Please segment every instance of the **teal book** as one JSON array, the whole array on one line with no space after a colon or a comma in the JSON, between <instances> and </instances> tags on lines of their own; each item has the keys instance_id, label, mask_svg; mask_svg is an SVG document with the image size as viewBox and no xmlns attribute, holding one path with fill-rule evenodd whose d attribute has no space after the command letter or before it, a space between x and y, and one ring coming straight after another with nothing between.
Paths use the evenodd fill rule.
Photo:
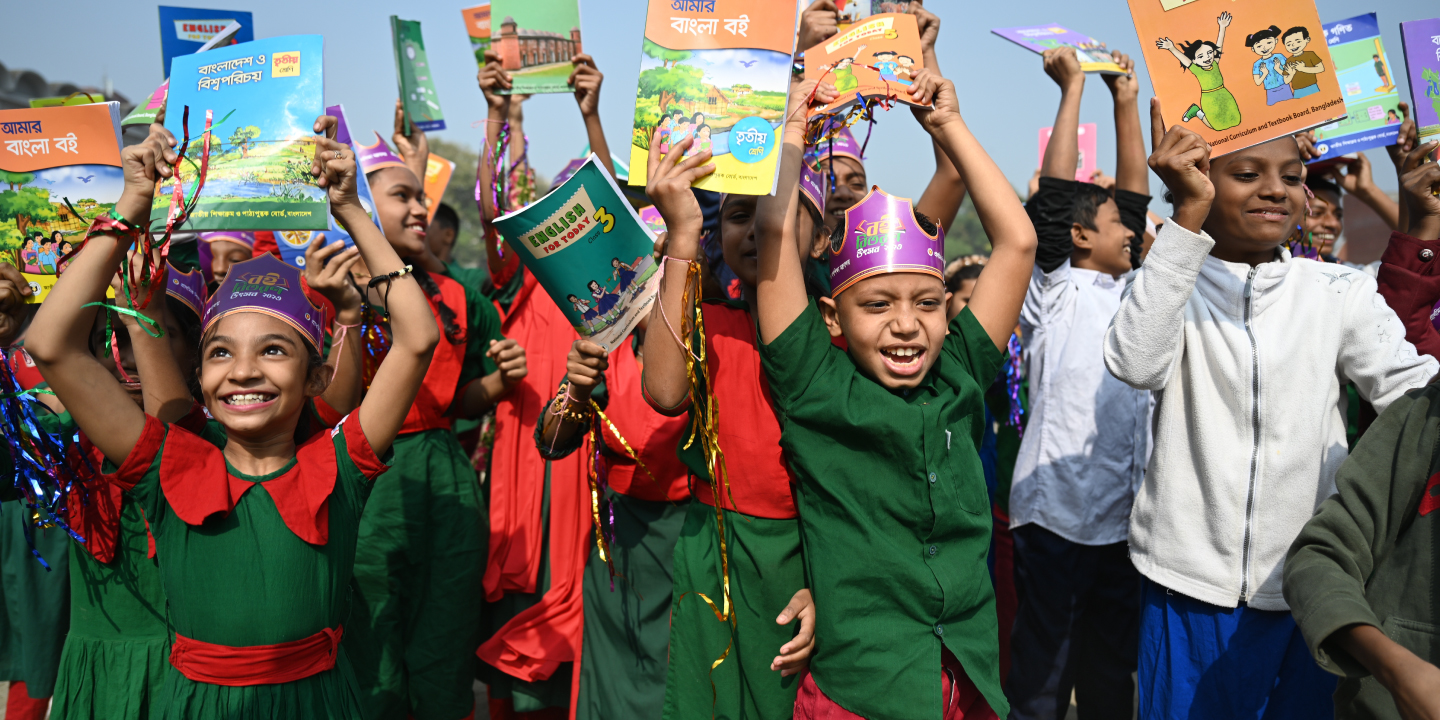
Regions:
<instances>
[{"instance_id":1,"label":"teal book","mask_svg":"<svg viewBox=\"0 0 1440 720\"><path fill-rule=\"evenodd\" d=\"M323 38L318 35L297 35L260 40L177 57L172 62L165 126L187 148L174 176L158 185L151 216L152 231L163 232L168 219L179 214L182 204L194 196L194 208L175 228L189 231L234 230L326 230L330 214L327 196L309 173L315 147L314 122L323 112Z\"/></svg>"},{"instance_id":2,"label":"teal book","mask_svg":"<svg viewBox=\"0 0 1440 720\"><path fill-rule=\"evenodd\" d=\"M411 132L411 125L427 132L442 130L446 128L422 34L421 24L417 21L402 20L392 15L390 19L394 52L400 96L403 100L408 122L404 130L407 137Z\"/></svg>"},{"instance_id":3,"label":"teal book","mask_svg":"<svg viewBox=\"0 0 1440 720\"><path fill-rule=\"evenodd\" d=\"M500 56L502 68L511 74L512 88L507 94L534 94L571 92L574 88L567 82L573 69L571 59L582 52L579 5L578 0L491 0L491 45Z\"/></svg>"},{"instance_id":4,"label":"teal book","mask_svg":"<svg viewBox=\"0 0 1440 720\"><path fill-rule=\"evenodd\" d=\"M625 340L638 322L649 313L658 291L660 277L653 253L656 236L625 199L618 185L601 167L593 153L571 177L537 202L495 220L495 225L506 239L507 245L560 308L579 335L611 351Z\"/></svg>"}]
</instances>

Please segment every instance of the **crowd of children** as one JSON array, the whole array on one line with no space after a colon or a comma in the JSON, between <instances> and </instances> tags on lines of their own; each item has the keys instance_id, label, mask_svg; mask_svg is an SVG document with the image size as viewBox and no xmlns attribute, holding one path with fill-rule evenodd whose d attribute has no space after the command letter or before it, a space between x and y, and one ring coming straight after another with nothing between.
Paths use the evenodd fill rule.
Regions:
<instances>
[{"instance_id":1,"label":"crowd of children","mask_svg":"<svg viewBox=\"0 0 1440 720\"><path fill-rule=\"evenodd\" d=\"M815 143L807 111L841 97L843 77L794 82L780 127L777 189L771 196L717 195L692 186L715 170L704 113L665 112L650 139L645 194L666 225L654 252L662 274L653 310L614 351L582 338L491 223L536 198L523 141L523 102L494 49L476 79L489 107L479 184L513 191L476 194L483 227L469 228L423 185L429 143L397 106L392 140L353 148L335 141L335 118L316 117L312 174L354 247L316 237L300 269L280 262L271 232L174 233L164 251L143 240L157 182L174 175L178 141L159 124L123 153L124 195L75 246L28 239L21 268L0 262L0 348L41 429L67 438L65 529L7 501L0 531L0 667L9 667L9 720L329 718L376 720L735 719L1048 718L1199 718L1440 717L1435 568L1440 502L1440 328L1440 167L1407 118L1390 153L1401 189L1398 203L1378 189L1364 155L1341 171L1306 170L1317 153L1312 136L1283 137L1220 156L1183 122L1167 128L1154 100L1147 153L1133 60L1114 52L1115 176L1075 181L1080 103L1087 79L1073 48L1046 50L1041 65L1061 90L1052 139L1023 201L968 127L966 95L942 75L935 50L940 18L914 1L924 63L897 71L936 160L927 186L881 188L868 183L864 145L844 128ZM1395 231L1377 269L1338 261L1345 193L1369 205ZM570 79L591 150L614 176L598 110L603 77L593 57L576 54ZM1266 60L1301 29L1251 34L1256 82L1278 98L1309 65ZM968 195L991 252L944 264L944 235ZM797 47L810 47L837 33L835 2L818 0L802 12ZM1215 44L1167 48L1204 82L1223 41L1228 13ZM64 266L44 304L26 304L30 266ZM458 265L454 244L478 232L487 268ZM1208 99L1184 118L1228 128L1227 108ZM1164 182L1170 217L1149 213L1151 170ZM611 309L597 297L569 299L591 322ZM611 264L622 291L637 277L628 256ZM369 180L374 220L356 193ZM884 254L861 243L900 237ZM18 461L0 445L6 481Z\"/></svg>"}]
</instances>

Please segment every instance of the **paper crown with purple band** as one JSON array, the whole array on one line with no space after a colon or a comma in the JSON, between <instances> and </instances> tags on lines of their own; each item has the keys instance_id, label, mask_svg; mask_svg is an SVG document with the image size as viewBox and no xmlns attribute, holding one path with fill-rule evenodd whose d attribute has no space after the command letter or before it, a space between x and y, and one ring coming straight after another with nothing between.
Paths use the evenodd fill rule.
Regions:
<instances>
[{"instance_id":1,"label":"paper crown with purple band","mask_svg":"<svg viewBox=\"0 0 1440 720\"><path fill-rule=\"evenodd\" d=\"M928 274L942 280L944 267L943 248L937 236L924 231L915 220L911 201L906 198L892 196L873 185L871 191L857 204L846 210L843 235L832 241L830 259L830 279L835 297L859 281L880 274L906 272Z\"/></svg>"},{"instance_id":2,"label":"paper crown with purple band","mask_svg":"<svg viewBox=\"0 0 1440 720\"><path fill-rule=\"evenodd\" d=\"M863 164L864 160L861 151L861 146L856 140L848 127L840 129L838 133L830 140L823 140L807 149L804 158L805 164L813 167L832 157L847 157Z\"/></svg>"},{"instance_id":3,"label":"paper crown with purple band","mask_svg":"<svg viewBox=\"0 0 1440 720\"><path fill-rule=\"evenodd\" d=\"M799 187L802 198L808 200L823 216L826 204L826 193L824 187L824 174L814 169L808 164L802 163L799 181Z\"/></svg>"},{"instance_id":4,"label":"paper crown with purple band","mask_svg":"<svg viewBox=\"0 0 1440 720\"><path fill-rule=\"evenodd\" d=\"M256 241L254 232L229 230L231 231L225 231L205 232L199 233L198 239L206 244L218 241L226 241L242 245L253 250Z\"/></svg>"},{"instance_id":5,"label":"paper crown with purple band","mask_svg":"<svg viewBox=\"0 0 1440 720\"><path fill-rule=\"evenodd\" d=\"M255 312L270 315L292 326L317 350L321 349L323 334L323 311L311 303L303 291L300 270L283 262L270 253L264 253L257 257L232 266L224 280L206 305L202 331L207 331L224 316L239 312Z\"/></svg>"},{"instance_id":6,"label":"paper crown with purple band","mask_svg":"<svg viewBox=\"0 0 1440 720\"><path fill-rule=\"evenodd\" d=\"M202 273L198 270L185 273L177 269L174 265L167 262L168 268L166 288L167 295L176 299L191 309L197 317L203 317L205 308L206 292L206 282Z\"/></svg>"},{"instance_id":7,"label":"paper crown with purple band","mask_svg":"<svg viewBox=\"0 0 1440 720\"><path fill-rule=\"evenodd\" d=\"M402 158L393 152L377 131L375 134L376 143L368 146L355 142L354 147L361 172L367 175L381 169L393 167L407 167Z\"/></svg>"}]
</instances>

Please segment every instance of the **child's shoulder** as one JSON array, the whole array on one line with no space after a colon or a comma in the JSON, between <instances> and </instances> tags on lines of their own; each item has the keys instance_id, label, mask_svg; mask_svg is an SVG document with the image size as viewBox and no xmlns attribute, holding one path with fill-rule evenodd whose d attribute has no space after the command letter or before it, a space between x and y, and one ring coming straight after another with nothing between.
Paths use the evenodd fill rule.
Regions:
<instances>
[{"instance_id":1,"label":"child's shoulder","mask_svg":"<svg viewBox=\"0 0 1440 720\"><path fill-rule=\"evenodd\" d=\"M1369 274L1361 270L1337 263L1333 263L1307 258L1291 258L1293 266L1290 272L1305 285L1317 285L1324 289L1326 294L1345 295L1354 292L1365 292L1374 293L1377 287L1376 282Z\"/></svg>"}]
</instances>

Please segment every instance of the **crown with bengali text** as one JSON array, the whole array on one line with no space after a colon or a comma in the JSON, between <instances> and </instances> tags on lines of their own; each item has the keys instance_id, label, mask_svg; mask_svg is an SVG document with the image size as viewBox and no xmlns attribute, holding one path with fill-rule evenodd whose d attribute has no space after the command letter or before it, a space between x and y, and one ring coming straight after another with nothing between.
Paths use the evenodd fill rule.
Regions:
<instances>
[{"instance_id":1,"label":"crown with bengali text","mask_svg":"<svg viewBox=\"0 0 1440 720\"><path fill-rule=\"evenodd\" d=\"M203 274L199 271L182 272L173 265L167 262L166 294L182 303L196 314L197 318L203 317L205 309L206 292L207 288Z\"/></svg>"},{"instance_id":2,"label":"crown with bengali text","mask_svg":"<svg viewBox=\"0 0 1440 720\"><path fill-rule=\"evenodd\" d=\"M880 274L907 272L927 274L943 280L944 258L942 245L937 234L928 233L917 223L910 199L890 195L873 185L871 191L857 204L846 210L843 232L832 235L831 253L829 258L832 295L836 296L861 280Z\"/></svg>"},{"instance_id":3,"label":"crown with bengali text","mask_svg":"<svg viewBox=\"0 0 1440 720\"><path fill-rule=\"evenodd\" d=\"M205 306L203 329L206 333L218 321L228 315L241 312L255 312L270 315L292 326L318 351L322 346L323 330L323 311L311 303L303 291L300 270L281 261L269 252L230 267L227 276Z\"/></svg>"},{"instance_id":4,"label":"crown with bengali text","mask_svg":"<svg viewBox=\"0 0 1440 720\"><path fill-rule=\"evenodd\" d=\"M376 144L367 146L356 142L354 146L357 161L362 172L367 175L378 170L393 167L407 167L401 157L393 152L377 131L375 133Z\"/></svg>"},{"instance_id":5,"label":"crown with bengali text","mask_svg":"<svg viewBox=\"0 0 1440 720\"><path fill-rule=\"evenodd\" d=\"M825 210L827 194L824 185L825 175L812 167L808 164L802 163L799 181L800 194L803 199L808 199L812 206L823 215Z\"/></svg>"}]
</instances>

